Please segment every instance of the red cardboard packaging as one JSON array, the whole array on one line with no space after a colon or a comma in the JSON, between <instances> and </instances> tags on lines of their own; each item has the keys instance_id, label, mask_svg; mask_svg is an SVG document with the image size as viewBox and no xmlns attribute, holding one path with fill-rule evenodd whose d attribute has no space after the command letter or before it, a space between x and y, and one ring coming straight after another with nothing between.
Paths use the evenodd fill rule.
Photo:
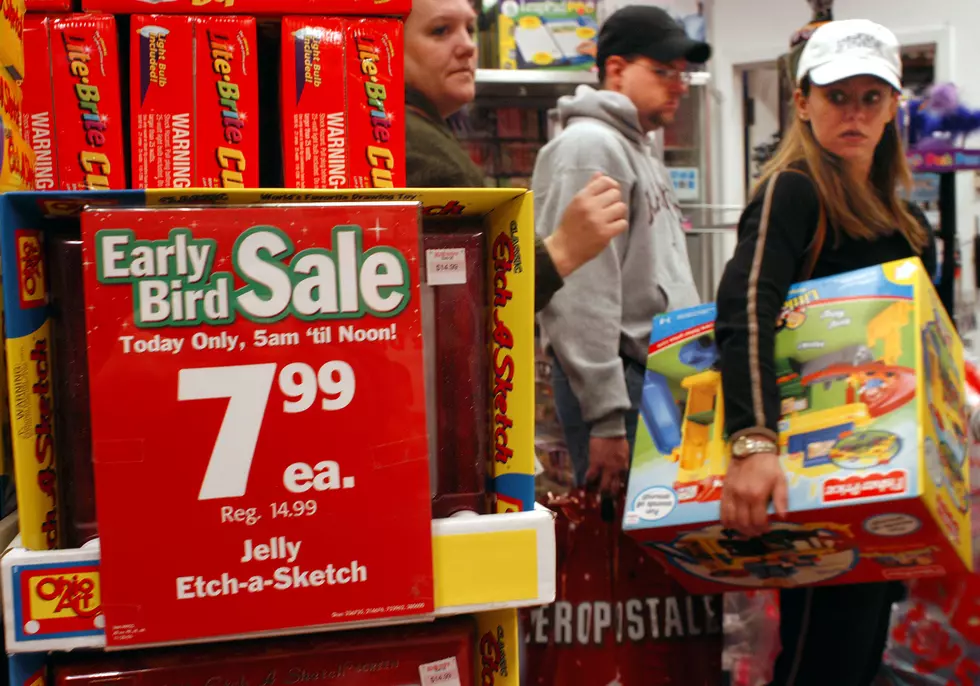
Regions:
<instances>
[{"instance_id":1,"label":"red cardboard packaging","mask_svg":"<svg viewBox=\"0 0 980 686\"><path fill-rule=\"evenodd\" d=\"M346 109L345 20L340 18L284 17L282 24L281 95L284 186L290 188L347 188L349 174L347 113Z\"/></svg>"},{"instance_id":2,"label":"red cardboard packaging","mask_svg":"<svg viewBox=\"0 0 980 686\"><path fill-rule=\"evenodd\" d=\"M79 15L52 18L50 22L50 41L58 147L60 186L66 190L102 190L127 188L124 159L118 51L115 20L111 15Z\"/></svg>"},{"instance_id":3,"label":"red cardboard packaging","mask_svg":"<svg viewBox=\"0 0 980 686\"><path fill-rule=\"evenodd\" d=\"M187 17L171 15L136 15L132 19L130 92L133 134L132 169L135 188L185 188L194 187L227 188L258 187L258 87L255 19L251 17Z\"/></svg>"},{"instance_id":4,"label":"red cardboard packaging","mask_svg":"<svg viewBox=\"0 0 980 686\"><path fill-rule=\"evenodd\" d=\"M280 639L126 652L112 654L76 652L62 654L52 658L51 683L57 686L72 686L128 684L135 686L164 686L170 684L280 684L323 683L333 686L391 686L395 684L455 684L459 686L473 686L475 682L474 666L478 659L474 648L477 642L476 626L472 617L460 617L426 624ZM422 677L422 670L450 663L457 679Z\"/></svg>"},{"instance_id":5,"label":"red cardboard packaging","mask_svg":"<svg viewBox=\"0 0 980 686\"><path fill-rule=\"evenodd\" d=\"M405 187L403 44L402 22L395 19L364 19L285 17L282 26L282 116L285 187L306 188L382 188Z\"/></svg>"},{"instance_id":6,"label":"red cardboard packaging","mask_svg":"<svg viewBox=\"0 0 980 686\"><path fill-rule=\"evenodd\" d=\"M320 0L171 0L162 3L157 0L83 0L82 7L88 11L98 11L116 14L132 14L148 12L184 15L189 14L224 14L237 13L255 15L322 14L327 8L332 15L353 15L357 16L376 15L404 17L411 11L411 0L331 0L327 2Z\"/></svg>"},{"instance_id":7,"label":"red cardboard packaging","mask_svg":"<svg viewBox=\"0 0 980 686\"><path fill-rule=\"evenodd\" d=\"M191 18L171 15L137 15L132 18L130 42L130 89L132 140L131 160L133 188L186 188L197 185L194 108L194 78L193 65L194 38Z\"/></svg>"},{"instance_id":8,"label":"red cardboard packaging","mask_svg":"<svg viewBox=\"0 0 980 686\"><path fill-rule=\"evenodd\" d=\"M347 93L350 171L350 186L357 188L400 188L406 185L405 156L403 28L400 19L360 19L349 21L347 33Z\"/></svg>"},{"instance_id":9,"label":"red cardboard packaging","mask_svg":"<svg viewBox=\"0 0 980 686\"><path fill-rule=\"evenodd\" d=\"M194 17L196 52L195 56L197 107L197 163L201 186L209 188L259 187L258 90L256 23L253 17Z\"/></svg>"},{"instance_id":10,"label":"red cardboard packaging","mask_svg":"<svg viewBox=\"0 0 980 686\"><path fill-rule=\"evenodd\" d=\"M32 13L38 13L69 12L72 8L71 0L25 0L27 12Z\"/></svg>"},{"instance_id":11,"label":"red cardboard packaging","mask_svg":"<svg viewBox=\"0 0 980 686\"><path fill-rule=\"evenodd\" d=\"M54 101L51 71L51 56L49 38L49 20L43 17L28 15L25 23L24 38L25 60L32 67L22 83L23 99L22 133L25 140L34 150L36 159L35 168L35 185L37 190L56 190L60 188L56 138L54 130Z\"/></svg>"}]
</instances>

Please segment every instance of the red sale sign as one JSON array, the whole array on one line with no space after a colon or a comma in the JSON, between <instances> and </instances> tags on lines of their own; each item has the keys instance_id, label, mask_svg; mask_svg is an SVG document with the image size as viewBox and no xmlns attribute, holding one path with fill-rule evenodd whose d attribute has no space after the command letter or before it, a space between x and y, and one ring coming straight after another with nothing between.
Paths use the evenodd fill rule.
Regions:
<instances>
[{"instance_id":1,"label":"red sale sign","mask_svg":"<svg viewBox=\"0 0 980 686\"><path fill-rule=\"evenodd\" d=\"M275 207L95 210L82 214L93 442L102 551L102 596L108 646L128 646L365 621L433 612L430 493L420 312L419 211L415 203Z\"/></svg>"}]
</instances>

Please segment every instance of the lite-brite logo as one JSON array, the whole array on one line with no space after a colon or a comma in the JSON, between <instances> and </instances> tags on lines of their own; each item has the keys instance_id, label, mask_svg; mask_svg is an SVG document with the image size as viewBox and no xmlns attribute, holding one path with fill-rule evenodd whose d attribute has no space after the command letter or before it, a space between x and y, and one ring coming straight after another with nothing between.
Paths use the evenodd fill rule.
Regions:
<instances>
[{"instance_id":1,"label":"lite-brite logo","mask_svg":"<svg viewBox=\"0 0 980 686\"><path fill-rule=\"evenodd\" d=\"M106 116L100 113L99 104L101 99L99 87L91 82L92 78L89 64L94 46L86 44L84 36L71 36L66 30L61 35L70 73L76 79L75 92L86 143L96 150L83 150L79 152L79 161L85 174L85 187L89 190L108 190L110 186L109 176L112 170L110 160L106 154L98 150L106 145L106 131L108 122ZM100 57L105 57L107 53L106 46L97 30L92 38Z\"/></svg>"},{"instance_id":2,"label":"lite-brite logo","mask_svg":"<svg viewBox=\"0 0 980 686\"><path fill-rule=\"evenodd\" d=\"M515 361L511 353L514 346L514 336L501 315L513 296L508 287L508 275L512 273L515 257L515 247L509 232L501 232L494 241L492 253L494 274L493 321L493 366L494 380L493 395L494 459L496 463L507 464L513 456L513 449L509 447L510 431L513 427L513 421L508 412L508 397L514 387L513 382L515 375Z\"/></svg>"},{"instance_id":3,"label":"lite-brite logo","mask_svg":"<svg viewBox=\"0 0 980 686\"><path fill-rule=\"evenodd\" d=\"M393 188L392 171L395 167L394 155L387 146L391 136L390 128L392 124L391 117L386 109L387 91L384 84L378 82L379 64L383 56L388 56L388 62L379 66L386 71L390 66L389 45L380 45L370 36L362 34L355 38L355 47L360 66L371 125L372 139L380 145L369 145L366 150L367 159L371 167L371 187L380 188Z\"/></svg>"},{"instance_id":4,"label":"lite-brite logo","mask_svg":"<svg viewBox=\"0 0 980 686\"><path fill-rule=\"evenodd\" d=\"M799 328L806 321L806 310L809 305L819 299L819 294L815 289L811 289L800 295L789 299L784 304L777 323L777 329L785 328L791 330Z\"/></svg>"},{"instance_id":5,"label":"lite-brite logo","mask_svg":"<svg viewBox=\"0 0 980 686\"><path fill-rule=\"evenodd\" d=\"M257 226L245 231L235 242L231 259L235 272L212 272L215 261L216 243L213 239L197 239L189 229L173 229L166 240L138 241L131 230L103 230L95 234L97 279L104 284L132 284L135 325L142 328L232 323L239 314L252 322L272 323L292 316L305 321L355 318L367 315L390 319L401 312L409 305L411 289L409 266L400 251L386 245L362 250L362 227L340 225L332 229L332 249L310 248L297 254L289 235L272 226ZM236 279L245 285L235 290Z\"/></svg>"},{"instance_id":6,"label":"lite-brite logo","mask_svg":"<svg viewBox=\"0 0 980 686\"><path fill-rule=\"evenodd\" d=\"M140 102L144 102L151 86L163 88L167 83L167 41L169 34L169 29L157 26L144 26L139 30L140 74Z\"/></svg>"},{"instance_id":7,"label":"lite-brite logo","mask_svg":"<svg viewBox=\"0 0 980 686\"><path fill-rule=\"evenodd\" d=\"M6 22L10 25L17 37L22 39L24 29L25 15L19 11L12 0L3 0L2 5L2 15Z\"/></svg>"},{"instance_id":8,"label":"lite-brite logo","mask_svg":"<svg viewBox=\"0 0 980 686\"><path fill-rule=\"evenodd\" d=\"M20 306L24 308L34 308L44 306L47 302L47 295L45 271L40 233L35 230L16 230L15 235L15 241L17 248L17 256Z\"/></svg>"},{"instance_id":9,"label":"lite-brite logo","mask_svg":"<svg viewBox=\"0 0 980 686\"><path fill-rule=\"evenodd\" d=\"M28 639L40 639L74 633L99 633L105 625L102 614L98 564L92 563L80 563L74 565L29 567L15 568L15 573L19 579L20 596L18 600L23 604L19 607L18 630Z\"/></svg>"},{"instance_id":10,"label":"lite-brite logo","mask_svg":"<svg viewBox=\"0 0 980 686\"><path fill-rule=\"evenodd\" d=\"M217 97L221 110L220 114L224 141L230 146L241 145L244 136L245 116L238 109L240 94L239 86L232 80L232 64L236 56L235 41L238 45L241 64L241 72L245 74L245 60L250 50L247 40L242 32L235 37L213 32L209 29L207 33L213 72L221 77L215 81ZM244 188L243 173L247 163L243 151L232 147L219 146L216 151L216 156L221 172L221 188Z\"/></svg>"},{"instance_id":11,"label":"lite-brite logo","mask_svg":"<svg viewBox=\"0 0 980 686\"><path fill-rule=\"evenodd\" d=\"M902 495L906 493L908 488L906 471L902 470L894 470L886 473L876 473L865 475L855 475L844 478L828 478L823 485L823 502L838 502L869 498L886 497Z\"/></svg>"},{"instance_id":12,"label":"lite-brite logo","mask_svg":"<svg viewBox=\"0 0 980 686\"><path fill-rule=\"evenodd\" d=\"M488 631L481 637L479 646L481 662L480 682L481 686L492 686L495 682L497 674L503 677L508 677L507 659L503 628L498 626L496 632Z\"/></svg>"}]
</instances>

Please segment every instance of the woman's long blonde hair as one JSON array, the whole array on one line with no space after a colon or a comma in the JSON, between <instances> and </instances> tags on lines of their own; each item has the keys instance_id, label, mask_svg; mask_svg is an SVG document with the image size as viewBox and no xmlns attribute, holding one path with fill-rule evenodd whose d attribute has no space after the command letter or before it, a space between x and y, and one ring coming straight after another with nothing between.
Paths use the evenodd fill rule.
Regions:
<instances>
[{"instance_id":1,"label":"woman's long blonde hair","mask_svg":"<svg viewBox=\"0 0 980 686\"><path fill-rule=\"evenodd\" d=\"M826 151L817 141L809 123L794 115L790 128L773 157L764 167L758 183L753 193L757 193L774 174L803 163L815 185L829 224L837 232L842 232L854 238L872 240L878 236L889 235L897 229L920 254L928 242L927 233L911 213L899 195L899 186L911 192L913 178L894 120L887 125L882 138L875 151L870 180L871 186L849 183L839 158ZM805 80L801 86L805 95L809 95L809 82Z\"/></svg>"}]
</instances>

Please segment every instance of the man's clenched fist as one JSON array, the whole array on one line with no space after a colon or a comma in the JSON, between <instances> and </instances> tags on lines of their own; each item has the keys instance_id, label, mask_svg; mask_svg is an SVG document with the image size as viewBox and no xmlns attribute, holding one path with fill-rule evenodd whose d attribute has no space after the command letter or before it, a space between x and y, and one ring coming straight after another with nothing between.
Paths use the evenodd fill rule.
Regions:
<instances>
[{"instance_id":1,"label":"man's clenched fist","mask_svg":"<svg viewBox=\"0 0 980 686\"><path fill-rule=\"evenodd\" d=\"M605 249L611 240L628 229L627 206L623 201L619 182L610 177L597 172L583 189L577 193L566 210L556 231L545 240L545 244L559 274L566 277Z\"/></svg>"}]
</instances>

